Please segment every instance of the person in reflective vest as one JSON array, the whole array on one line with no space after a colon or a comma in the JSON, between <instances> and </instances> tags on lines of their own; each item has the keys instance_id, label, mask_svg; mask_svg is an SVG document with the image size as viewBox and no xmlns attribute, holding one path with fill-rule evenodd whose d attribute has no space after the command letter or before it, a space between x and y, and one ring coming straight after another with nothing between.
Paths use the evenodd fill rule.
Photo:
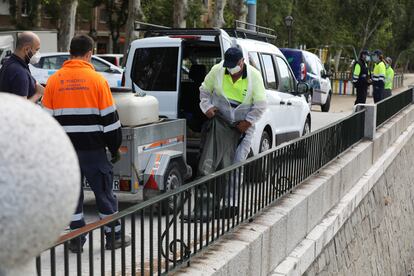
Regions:
<instances>
[{"instance_id":1,"label":"person in reflective vest","mask_svg":"<svg viewBox=\"0 0 414 276\"><path fill-rule=\"evenodd\" d=\"M385 77L384 98L390 97L392 94L393 85L394 77L394 71L392 67L392 60L389 56L385 59L386 63L386 73Z\"/></svg>"},{"instance_id":2,"label":"person in reflective vest","mask_svg":"<svg viewBox=\"0 0 414 276\"><path fill-rule=\"evenodd\" d=\"M233 164L245 160L250 152L252 139L255 131L255 124L261 117L266 109L267 103L263 79L260 72L252 66L245 64L242 51L238 48L232 47L225 52L224 60L212 68L205 78L200 88L200 107L203 113L211 120L217 115L229 125L228 134L224 133L221 138L215 134L216 139L227 139L234 129L240 133L239 142L234 152L234 156L225 156L231 159ZM227 183L229 189L226 188L226 197L230 202L224 201L223 215L226 209L233 210L233 214L237 213L238 208L233 201L237 192L237 185L233 184L241 179L232 179ZM203 152L211 150L207 147L203 147ZM225 206L228 202L231 206ZM210 143L211 147L215 145Z\"/></svg>"},{"instance_id":3,"label":"person in reflective vest","mask_svg":"<svg viewBox=\"0 0 414 276\"><path fill-rule=\"evenodd\" d=\"M245 64L242 51L239 48L233 47L226 50L224 61L217 64L210 70L200 88L200 107L203 113L210 119L218 113L230 124L234 124L239 131L244 137L237 148L234 159L234 163L245 160L250 151L251 143L255 128L255 123L259 120L266 109L267 103L263 79L260 72L252 66Z\"/></svg>"},{"instance_id":4,"label":"person in reflective vest","mask_svg":"<svg viewBox=\"0 0 414 276\"><path fill-rule=\"evenodd\" d=\"M82 177L86 179L95 196L100 218L107 218L118 212L118 201L112 190L113 180L112 164L120 159L119 150L122 140L121 126L109 85L105 78L95 71L91 61L93 46L93 40L85 35L80 35L73 38L70 45L70 59L64 62L63 66L49 78L47 84L42 102L44 109L52 115L62 126L68 135L77 153ZM121 226L119 221L115 221L109 225L105 226L106 242L105 248L109 250L129 245L130 237L126 235L123 243L121 239ZM70 228L75 229L85 226L85 222L83 214L83 188L81 187L79 202L71 221ZM69 248L73 253L82 252L82 247L86 240L85 236L70 241ZM106 147L113 157L110 163L107 157Z\"/></svg>"},{"instance_id":5,"label":"person in reflective vest","mask_svg":"<svg viewBox=\"0 0 414 276\"><path fill-rule=\"evenodd\" d=\"M381 50L376 50L373 52L372 59L374 63L375 63L372 78L373 82L373 93L374 103L381 101L384 97L385 78L386 72L386 66L384 60L383 54Z\"/></svg>"},{"instance_id":6,"label":"person in reflective vest","mask_svg":"<svg viewBox=\"0 0 414 276\"><path fill-rule=\"evenodd\" d=\"M366 102L367 93L368 87L371 81L371 74L367 65L367 64L370 60L369 52L365 50L363 50L360 54L359 59L355 65L354 67L353 76L353 82L354 86L356 89L356 98L355 105L360 104L365 104Z\"/></svg>"}]
</instances>

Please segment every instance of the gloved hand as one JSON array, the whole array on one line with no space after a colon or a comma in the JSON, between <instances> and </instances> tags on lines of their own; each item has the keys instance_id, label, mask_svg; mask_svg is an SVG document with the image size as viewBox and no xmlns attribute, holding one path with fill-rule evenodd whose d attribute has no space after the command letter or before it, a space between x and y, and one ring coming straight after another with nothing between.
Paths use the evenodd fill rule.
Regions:
<instances>
[{"instance_id":1,"label":"gloved hand","mask_svg":"<svg viewBox=\"0 0 414 276\"><path fill-rule=\"evenodd\" d=\"M111 163L114 164L119 161L121 157L120 152L119 150L115 151L117 152L111 153Z\"/></svg>"},{"instance_id":2,"label":"gloved hand","mask_svg":"<svg viewBox=\"0 0 414 276\"><path fill-rule=\"evenodd\" d=\"M249 121L245 120L238 122L236 126L236 127L240 133L244 133L251 127L251 123Z\"/></svg>"}]
</instances>

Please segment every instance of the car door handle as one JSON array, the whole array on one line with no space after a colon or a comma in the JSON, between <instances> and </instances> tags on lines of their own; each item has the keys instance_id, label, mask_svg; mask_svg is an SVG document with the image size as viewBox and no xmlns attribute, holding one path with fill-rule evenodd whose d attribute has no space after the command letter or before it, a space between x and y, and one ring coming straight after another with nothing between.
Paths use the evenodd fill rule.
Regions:
<instances>
[{"instance_id":1,"label":"car door handle","mask_svg":"<svg viewBox=\"0 0 414 276\"><path fill-rule=\"evenodd\" d=\"M290 106L293 104L291 102L287 102L287 105Z\"/></svg>"},{"instance_id":2,"label":"car door handle","mask_svg":"<svg viewBox=\"0 0 414 276\"><path fill-rule=\"evenodd\" d=\"M285 105L287 103L283 101L280 101L281 106L282 105Z\"/></svg>"}]
</instances>

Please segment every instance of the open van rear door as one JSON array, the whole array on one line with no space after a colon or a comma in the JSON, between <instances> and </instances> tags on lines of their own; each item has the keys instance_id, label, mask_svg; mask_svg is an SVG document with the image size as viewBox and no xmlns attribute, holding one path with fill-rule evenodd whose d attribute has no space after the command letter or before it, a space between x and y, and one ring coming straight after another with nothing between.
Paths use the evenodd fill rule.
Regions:
<instances>
[{"instance_id":1,"label":"open van rear door","mask_svg":"<svg viewBox=\"0 0 414 276\"><path fill-rule=\"evenodd\" d=\"M175 38L164 38L162 42L154 43L154 41L141 40L142 43L135 44L133 50L133 57L131 69L125 73L130 75L136 93L145 93L153 96L157 98L159 102L159 106L160 116L171 118L177 118L177 111L180 71L182 50L181 39Z\"/></svg>"},{"instance_id":2,"label":"open van rear door","mask_svg":"<svg viewBox=\"0 0 414 276\"><path fill-rule=\"evenodd\" d=\"M224 54L228 48L232 47L232 40L230 36L229 36L227 32L221 29L220 31L221 31L220 39L222 52L222 57L224 60Z\"/></svg>"}]
</instances>

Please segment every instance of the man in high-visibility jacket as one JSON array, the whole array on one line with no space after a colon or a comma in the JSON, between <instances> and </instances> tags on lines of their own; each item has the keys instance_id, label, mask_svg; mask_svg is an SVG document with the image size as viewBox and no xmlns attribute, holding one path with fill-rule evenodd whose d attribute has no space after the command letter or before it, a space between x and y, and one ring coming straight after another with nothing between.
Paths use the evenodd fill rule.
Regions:
<instances>
[{"instance_id":1,"label":"man in high-visibility jacket","mask_svg":"<svg viewBox=\"0 0 414 276\"><path fill-rule=\"evenodd\" d=\"M239 48L233 47L227 50L223 61L213 66L200 87L200 107L203 113L210 119L219 114L229 125L234 125L239 132L241 136L239 144L236 149L234 157L230 158L236 163L245 160L250 152L251 144L255 128L255 124L261 117L265 111L267 103L263 79L260 72L252 66L245 64L242 51ZM234 191L230 191L230 196L234 195Z\"/></svg>"},{"instance_id":2,"label":"man in high-visibility jacket","mask_svg":"<svg viewBox=\"0 0 414 276\"><path fill-rule=\"evenodd\" d=\"M367 62L369 62L369 52L365 50L363 50L360 54L359 59L355 65L354 67L353 76L353 82L354 86L356 89L356 98L355 105L358 104L365 104L366 102L367 93L368 87L371 81L370 71L368 67Z\"/></svg>"},{"instance_id":3,"label":"man in high-visibility jacket","mask_svg":"<svg viewBox=\"0 0 414 276\"><path fill-rule=\"evenodd\" d=\"M386 68L383 55L381 50L376 50L373 52L372 59L374 63L375 63L372 78L373 82L373 93L374 103L381 101L384 97L385 78L386 72Z\"/></svg>"},{"instance_id":4,"label":"man in high-visibility jacket","mask_svg":"<svg viewBox=\"0 0 414 276\"><path fill-rule=\"evenodd\" d=\"M392 60L389 56L385 59L386 63L386 70L385 83L384 98L390 97L392 94L393 85L394 77L394 71L392 67Z\"/></svg>"},{"instance_id":5,"label":"man in high-visibility jacket","mask_svg":"<svg viewBox=\"0 0 414 276\"><path fill-rule=\"evenodd\" d=\"M112 155L112 163L120 159L119 150L122 140L121 126L108 83L100 74L96 72L91 62L93 43L92 39L84 35L73 37L70 46L70 59L64 62L63 66L49 78L42 102L45 110L49 112L62 126L71 140L77 153L83 181L84 176L95 195L100 218L105 218L118 212L118 203L112 189L113 181L112 164L107 160L106 147ZM130 244L130 236L125 237L124 244L121 240L121 226L118 220L105 228L106 236L106 250L115 249ZM80 200L70 225L71 230L85 226L83 212L83 190L81 186ZM70 242L69 249L73 252L82 252L82 247L86 240L85 236ZM113 226L115 233L111 233ZM114 234L115 240L111 239Z\"/></svg>"},{"instance_id":6,"label":"man in high-visibility jacket","mask_svg":"<svg viewBox=\"0 0 414 276\"><path fill-rule=\"evenodd\" d=\"M252 137L254 130L254 125L260 118L266 109L266 103L267 103L263 79L259 71L252 66L244 63L243 52L239 49L235 47L228 49L225 54L225 59L210 70L200 88L200 107L202 111L208 118L213 118L218 112L229 124L234 124L239 131L244 137L237 149L234 161L235 163L246 159L250 149Z\"/></svg>"}]
</instances>

